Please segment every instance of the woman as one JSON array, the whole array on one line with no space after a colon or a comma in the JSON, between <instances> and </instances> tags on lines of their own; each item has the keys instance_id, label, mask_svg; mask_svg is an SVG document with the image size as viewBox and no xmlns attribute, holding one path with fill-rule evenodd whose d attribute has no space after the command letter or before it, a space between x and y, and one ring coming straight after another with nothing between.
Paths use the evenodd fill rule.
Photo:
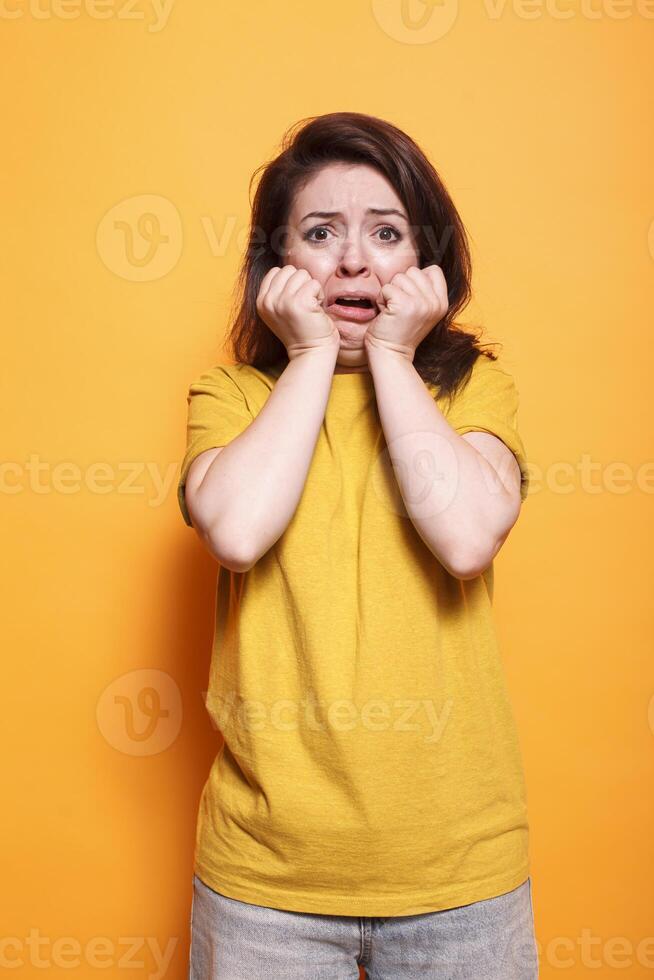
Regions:
<instances>
[{"instance_id":1,"label":"woman","mask_svg":"<svg viewBox=\"0 0 654 980\"><path fill-rule=\"evenodd\" d=\"M537 976L525 792L520 750L491 616L494 558L515 522L528 489L527 463L516 421L518 391L501 361L453 322L470 297L470 259L464 227L442 182L416 143L390 123L364 114L340 112L309 119L287 134L281 153L263 169L253 204L249 246L239 280L240 296L230 336L236 363L208 369L189 389L188 444L178 488L181 512L219 562L215 630L207 706L224 739L202 794L198 819L191 926L191 976L197 980L261 977L357 978L361 966L373 978L441 977L530 980Z\"/></svg>"}]
</instances>

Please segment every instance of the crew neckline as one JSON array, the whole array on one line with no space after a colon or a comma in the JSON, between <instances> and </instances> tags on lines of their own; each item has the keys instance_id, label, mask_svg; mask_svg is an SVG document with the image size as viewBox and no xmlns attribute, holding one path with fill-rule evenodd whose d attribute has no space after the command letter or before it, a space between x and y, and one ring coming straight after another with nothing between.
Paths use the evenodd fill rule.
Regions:
<instances>
[{"instance_id":1,"label":"crew neckline","mask_svg":"<svg viewBox=\"0 0 654 980\"><path fill-rule=\"evenodd\" d=\"M347 378L356 378L360 381L366 380L372 383L372 374L370 370L364 370L362 371L340 372L339 373L335 372L332 375L332 382Z\"/></svg>"},{"instance_id":2,"label":"crew neckline","mask_svg":"<svg viewBox=\"0 0 654 980\"><path fill-rule=\"evenodd\" d=\"M374 384L372 373L369 369L361 371L356 371L332 373L332 386L335 382L338 386L370 386ZM264 369L265 373L277 380L287 365L276 364ZM346 382L344 379L351 379Z\"/></svg>"}]
</instances>

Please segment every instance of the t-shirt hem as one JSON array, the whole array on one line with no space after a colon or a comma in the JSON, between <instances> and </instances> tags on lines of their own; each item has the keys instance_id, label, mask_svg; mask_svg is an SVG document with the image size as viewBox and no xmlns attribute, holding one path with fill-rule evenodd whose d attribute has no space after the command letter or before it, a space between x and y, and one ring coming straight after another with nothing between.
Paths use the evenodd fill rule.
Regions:
<instances>
[{"instance_id":1,"label":"t-shirt hem","mask_svg":"<svg viewBox=\"0 0 654 980\"><path fill-rule=\"evenodd\" d=\"M196 860L195 873L205 885L229 898L248 903L288 911L337 915L372 917L413 915L445 910L499 896L523 884L529 876L529 861L525 862L519 870L494 876L474 884L468 883L435 892L424 891L410 895L405 894L383 897L352 893L348 895L325 894L318 896L314 893L286 890L275 890L248 882L236 882Z\"/></svg>"}]
</instances>

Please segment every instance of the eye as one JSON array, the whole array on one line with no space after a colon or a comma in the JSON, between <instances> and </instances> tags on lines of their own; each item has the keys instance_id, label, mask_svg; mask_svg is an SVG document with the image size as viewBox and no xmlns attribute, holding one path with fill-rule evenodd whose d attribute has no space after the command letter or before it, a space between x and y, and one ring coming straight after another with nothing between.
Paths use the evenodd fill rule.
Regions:
<instances>
[{"instance_id":1,"label":"eye","mask_svg":"<svg viewBox=\"0 0 654 980\"><path fill-rule=\"evenodd\" d=\"M317 242L327 240L324 238L319 239L311 237L314 232L328 231L328 227L320 225L322 226L315 226L304 233L303 238L305 240Z\"/></svg>"},{"instance_id":2,"label":"eye","mask_svg":"<svg viewBox=\"0 0 654 980\"><path fill-rule=\"evenodd\" d=\"M402 239L403 235L396 229L393 226L387 225L379 229L379 232L391 231L396 237L395 239L384 239L384 241L398 241Z\"/></svg>"},{"instance_id":3,"label":"eye","mask_svg":"<svg viewBox=\"0 0 654 980\"><path fill-rule=\"evenodd\" d=\"M316 238L313 234L326 233L330 230L327 226L319 225L312 228L303 234L303 240L315 242L317 243L327 241L326 237ZM384 242L389 244L395 241L399 241L405 236L394 227L390 225L386 225L379 228L377 233L383 233L390 232L396 237L380 239Z\"/></svg>"}]
</instances>

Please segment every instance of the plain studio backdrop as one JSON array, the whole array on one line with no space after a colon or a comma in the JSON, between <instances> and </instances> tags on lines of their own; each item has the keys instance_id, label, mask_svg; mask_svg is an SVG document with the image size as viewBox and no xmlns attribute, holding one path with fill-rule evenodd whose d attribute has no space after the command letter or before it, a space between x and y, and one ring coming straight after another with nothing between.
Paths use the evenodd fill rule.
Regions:
<instances>
[{"instance_id":1,"label":"plain studio backdrop","mask_svg":"<svg viewBox=\"0 0 654 980\"><path fill-rule=\"evenodd\" d=\"M3 494L3 777L0 965L17 977L76 976L183 978L187 965L196 803L219 743L202 700L208 679L216 564L181 518L174 491L184 449L187 385L222 356L232 290L247 232L249 175L276 152L283 131L301 118L339 110L361 111L393 122L419 142L443 178L471 236L474 297L459 322L483 325L485 339L498 341L520 392L520 428L531 467L531 488L518 524L496 561L495 619L524 756L530 820L534 907L542 977L647 977L654 967L652 571L652 315L654 256L654 3L621 0L500 0L470 4L413 0L200 4L11 0L0 8L2 106Z\"/></svg>"}]
</instances>

